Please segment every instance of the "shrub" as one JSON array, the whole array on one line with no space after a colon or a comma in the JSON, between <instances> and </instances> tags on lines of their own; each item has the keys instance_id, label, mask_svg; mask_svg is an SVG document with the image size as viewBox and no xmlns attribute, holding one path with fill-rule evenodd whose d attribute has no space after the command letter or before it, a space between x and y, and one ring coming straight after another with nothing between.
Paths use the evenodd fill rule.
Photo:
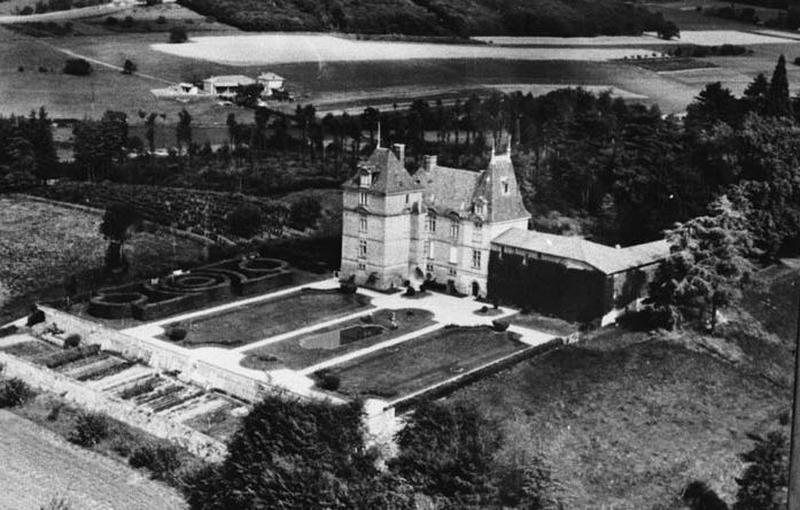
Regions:
<instances>
[{"instance_id":1,"label":"shrub","mask_svg":"<svg viewBox=\"0 0 800 510\"><path fill-rule=\"evenodd\" d=\"M93 344L94 345L81 346L74 348L57 351L42 358L37 361L48 368L53 369L74 361L88 357L97 354L99 351L99 345Z\"/></svg>"},{"instance_id":2,"label":"shrub","mask_svg":"<svg viewBox=\"0 0 800 510\"><path fill-rule=\"evenodd\" d=\"M682 493L681 498L686 506L691 510L728 510L727 504L720 499L718 495L703 482L699 481L692 481L684 489Z\"/></svg>"},{"instance_id":3,"label":"shrub","mask_svg":"<svg viewBox=\"0 0 800 510\"><path fill-rule=\"evenodd\" d=\"M324 372L318 375L319 379L319 387L327 391L337 391L341 384L341 380L339 376L335 374L328 372Z\"/></svg>"},{"instance_id":4,"label":"shrub","mask_svg":"<svg viewBox=\"0 0 800 510\"><path fill-rule=\"evenodd\" d=\"M63 71L66 74L77 76L86 76L90 75L94 71L90 63L84 59L80 58L76 58L74 59L68 59L65 64Z\"/></svg>"},{"instance_id":5,"label":"shrub","mask_svg":"<svg viewBox=\"0 0 800 510\"><path fill-rule=\"evenodd\" d=\"M27 327L30 327L34 325L45 321L45 315L42 310L36 309L28 316L26 324Z\"/></svg>"},{"instance_id":6,"label":"shrub","mask_svg":"<svg viewBox=\"0 0 800 510\"><path fill-rule=\"evenodd\" d=\"M47 416L45 420L53 422L58 420L61 411L64 405L62 402L55 402L50 409Z\"/></svg>"},{"instance_id":7,"label":"shrub","mask_svg":"<svg viewBox=\"0 0 800 510\"><path fill-rule=\"evenodd\" d=\"M123 20L121 24L124 27L129 28L133 26L134 22L133 18L130 16L126 16Z\"/></svg>"},{"instance_id":8,"label":"shrub","mask_svg":"<svg viewBox=\"0 0 800 510\"><path fill-rule=\"evenodd\" d=\"M156 19L156 23L159 24L166 24L167 21L166 18L162 15Z\"/></svg>"},{"instance_id":9,"label":"shrub","mask_svg":"<svg viewBox=\"0 0 800 510\"><path fill-rule=\"evenodd\" d=\"M0 328L0 338L1 338L15 334L18 330L18 327L15 325L11 325L4 327Z\"/></svg>"},{"instance_id":10,"label":"shrub","mask_svg":"<svg viewBox=\"0 0 800 510\"><path fill-rule=\"evenodd\" d=\"M152 377L140 383L138 383L122 391L119 396L125 400L131 399L137 396L147 393L151 391L156 387L157 383L157 378Z\"/></svg>"},{"instance_id":11,"label":"shrub","mask_svg":"<svg viewBox=\"0 0 800 510\"><path fill-rule=\"evenodd\" d=\"M181 467L178 448L172 445L152 444L148 444L139 447L133 450L129 459L129 464L135 468L147 468L152 472L153 478L160 479L165 479Z\"/></svg>"},{"instance_id":12,"label":"shrub","mask_svg":"<svg viewBox=\"0 0 800 510\"><path fill-rule=\"evenodd\" d=\"M167 335L170 340L175 341L180 341L184 339L187 335L187 329L180 327L170 327L167 331Z\"/></svg>"},{"instance_id":13,"label":"shrub","mask_svg":"<svg viewBox=\"0 0 800 510\"><path fill-rule=\"evenodd\" d=\"M31 389L29 385L20 379L13 378L8 380L0 382L0 408L5 408L18 406L23 404L35 396L35 392Z\"/></svg>"},{"instance_id":14,"label":"shrub","mask_svg":"<svg viewBox=\"0 0 800 510\"><path fill-rule=\"evenodd\" d=\"M497 332L503 332L507 330L510 325L510 323L508 320L496 319L492 321L492 323L493 329Z\"/></svg>"},{"instance_id":15,"label":"shrub","mask_svg":"<svg viewBox=\"0 0 800 510\"><path fill-rule=\"evenodd\" d=\"M81 341L81 336L78 334L69 334L64 341L64 348L68 349L70 348L74 348L78 347Z\"/></svg>"},{"instance_id":16,"label":"shrub","mask_svg":"<svg viewBox=\"0 0 800 510\"><path fill-rule=\"evenodd\" d=\"M105 20L104 23L109 26L112 26L117 25L118 22L117 18L112 16L108 16Z\"/></svg>"},{"instance_id":17,"label":"shrub","mask_svg":"<svg viewBox=\"0 0 800 510\"><path fill-rule=\"evenodd\" d=\"M406 290L405 294L403 295L407 296L412 297L416 295L416 291L413 287L409 285Z\"/></svg>"},{"instance_id":18,"label":"shrub","mask_svg":"<svg viewBox=\"0 0 800 510\"><path fill-rule=\"evenodd\" d=\"M72 506L67 499L61 496L53 496L48 502L40 507L40 510L71 510Z\"/></svg>"},{"instance_id":19,"label":"shrub","mask_svg":"<svg viewBox=\"0 0 800 510\"><path fill-rule=\"evenodd\" d=\"M69 436L70 441L81 446L88 447L92 447L108 437L110 432L110 427L108 417L100 413L86 412L80 414L77 418L75 428Z\"/></svg>"},{"instance_id":20,"label":"shrub","mask_svg":"<svg viewBox=\"0 0 800 510\"><path fill-rule=\"evenodd\" d=\"M132 447L131 440L127 437L120 435L114 437L111 441L110 447L112 451L123 457L127 457L131 455L132 451Z\"/></svg>"},{"instance_id":21,"label":"shrub","mask_svg":"<svg viewBox=\"0 0 800 510\"><path fill-rule=\"evenodd\" d=\"M259 233L263 231L263 218L260 208L252 204L243 204L230 213L227 219L229 232L234 235L246 238L251 238Z\"/></svg>"},{"instance_id":22,"label":"shrub","mask_svg":"<svg viewBox=\"0 0 800 510\"><path fill-rule=\"evenodd\" d=\"M188 36L186 29L179 26L170 28L169 42L174 44L187 42Z\"/></svg>"},{"instance_id":23,"label":"shrub","mask_svg":"<svg viewBox=\"0 0 800 510\"><path fill-rule=\"evenodd\" d=\"M340 283L339 292L345 294L355 294L357 290L357 286L354 282L350 281Z\"/></svg>"},{"instance_id":24,"label":"shrub","mask_svg":"<svg viewBox=\"0 0 800 510\"><path fill-rule=\"evenodd\" d=\"M659 328L670 329L674 326L674 321L672 315L668 309L664 308L658 308L651 306L647 306L639 310L626 312L617 319L617 324L627 329L634 331L648 331Z\"/></svg>"}]
</instances>

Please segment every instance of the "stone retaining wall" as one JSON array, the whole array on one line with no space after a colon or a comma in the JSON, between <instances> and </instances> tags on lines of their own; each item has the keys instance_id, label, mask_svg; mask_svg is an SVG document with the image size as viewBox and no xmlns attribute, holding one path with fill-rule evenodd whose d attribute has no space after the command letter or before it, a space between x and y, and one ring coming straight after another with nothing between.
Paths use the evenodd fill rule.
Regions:
<instances>
[{"instance_id":1,"label":"stone retaining wall","mask_svg":"<svg viewBox=\"0 0 800 510\"><path fill-rule=\"evenodd\" d=\"M52 370L40 366L0 351L0 361L4 366L4 374L9 377L17 377L39 390L58 394L71 403L88 410L105 414L112 418L143 430L157 437L174 442L200 458L210 462L221 462L227 453L227 448L223 443L182 424L152 413L90 387Z\"/></svg>"}]
</instances>

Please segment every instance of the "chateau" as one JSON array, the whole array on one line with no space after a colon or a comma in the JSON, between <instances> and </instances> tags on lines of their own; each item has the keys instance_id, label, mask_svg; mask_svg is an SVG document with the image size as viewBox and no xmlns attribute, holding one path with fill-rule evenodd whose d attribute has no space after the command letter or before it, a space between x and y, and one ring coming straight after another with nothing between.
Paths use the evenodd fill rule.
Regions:
<instances>
[{"instance_id":1,"label":"chateau","mask_svg":"<svg viewBox=\"0 0 800 510\"><path fill-rule=\"evenodd\" d=\"M412 175L404 167L404 145L396 144L390 149L379 145L343 187L343 225L341 279L352 279L356 284L383 290L430 281L446 286L448 291L493 299L574 321L607 323L613 320L620 311L646 295L647 287L659 262L669 254L669 246L662 240L625 248L604 246L584 239L537 232L528 229L530 214L524 206L510 156L510 145L503 154L492 153L486 170L476 172L439 165L436 156L424 156L422 166Z\"/></svg>"},{"instance_id":2,"label":"chateau","mask_svg":"<svg viewBox=\"0 0 800 510\"><path fill-rule=\"evenodd\" d=\"M530 216L523 203L508 150L502 154L492 154L486 171L478 172L440 166L436 156L424 156L422 165L412 177L404 167L404 145L396 144L391 149L378 146L370 157L361 164L356 175L344 184L343 205L342 276L348 278L353 276L356 283L382 289L402 286L404 281L422 283L425 279L447 284L450 290L477 296L486 296L489 255L492 240L511 228L527 229Z\"/></svg>"}]
</instances>

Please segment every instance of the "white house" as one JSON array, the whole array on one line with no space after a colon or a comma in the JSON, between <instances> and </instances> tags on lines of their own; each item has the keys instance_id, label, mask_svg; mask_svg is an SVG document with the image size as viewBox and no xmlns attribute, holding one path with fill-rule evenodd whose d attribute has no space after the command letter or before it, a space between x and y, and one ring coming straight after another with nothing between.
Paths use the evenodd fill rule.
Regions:
<instances>
[{"instance_id":1,"label":"white house","mask_svg":"<svg viewBox=\"0 0 800 510\"><path fill-rule=\"evenodd\" d=\"M286 79L272 72L267 72L259 75L257 79L258 83L264 86L264 90L262 94L265 97L271 96L274 90L282 90Z\"/></svg>"},{"instance_id":2,"label":"white house","mask_svg":"<svg viewBox=\"0 0 800 510\"><path fill-rule=\"evenodd\" d=\"M234 97L237 87L251 85L257 83L253 79L243 75L225 75L223 76L213 76L203 80L203 90L208 93L213 95L225 97Z\"/></svg>"}]
</instances>

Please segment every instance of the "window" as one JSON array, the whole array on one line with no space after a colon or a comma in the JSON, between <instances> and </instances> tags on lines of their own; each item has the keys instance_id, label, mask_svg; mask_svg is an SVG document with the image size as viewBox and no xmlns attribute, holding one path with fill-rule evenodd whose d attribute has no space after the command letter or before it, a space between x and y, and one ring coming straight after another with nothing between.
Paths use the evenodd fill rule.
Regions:
<instances>
[{"instance_id":1,"label":"window","mask_svg":"<svg viewBox=\"0 0 800 510\"><path fill-rule=\"evenodd\" d=\"M429 232L435 233L436 231L436 217L432 215L428 215L427 220L426 227Z\"/></svg>"},{"instance_id":2,"label":"window","mask_svg":"<svg viewBox=\"0 0 800 510\"><path fill-rule=\"evenodd\" d=\"M500 246L499 253L499 259L502 259L505 252L505 250L504 246Z\"/></svg>"},{"instance_id":3,"label":"window","mask_svg":"<svg viewBox=\"0 0 800 510\"><path fill-rule=\"evenodd\" d=\"M407 194L405 196L405 203L408 204L409 204L410 200L410 196L411 195Z\"/></svg>"},{"instance_id":4,"label":"window","mask_svg":"<svg viewBox=\"0 0 800 510\"><path fill-rule=\"evenodd\" d=\"M363 263L359 263L358 266L358 270L363 271L367 270L366 269L366 265Z\"/></svg>"},{"instance_id":5,"label":"window","mask_svg":"<svg viewBox=\"0 0 800 510\"><path fill-rule=\"evenodd\" d=\"M367 241L365 240L360 240L359 243L359 257L364 258L367 256Z\"/></svg>"},{"instance_id":6,"label":"window","mask_svg":"<svg viewBox=\"0 0 800 510\"><path fill-rule=\"evenodd\" d=\"M453 246L450 247L449 256L449 263L452 264L457 264L458 260L458 251L457 247Z\"/></svg>"},{"instance_id":7,"label":"window","mask_svg":"<svg viewBox=\"0 0 800 510\"><path fill-rule=\"evenodd\" d=\"M486 209L485 204L481 201L480 201L476 203L475 202L474 209L475 214L482 216L486 214Z\"/></svg>"},{"instance_id":8,"label":"window","mask_svg":"<svg viewBox=\"0 0 800 510\"><path fill-rule=\"evenodd\" d=\"M368 221L367 216L363 215L361 217L360 215L359 231L363 233L367 233Z\"/></svg>"},{"instance_id":9,"label":"window","mask_svg":"<svg viewBox=\"0 0 800 510\"><path fill-rule=\"evenodd\" d=\"M427 272L432 274L434 271L434 266L432 263L428 263L427 265L426 263L426 270Z\"/></svg>"},{"instance_id":10,"label":"window","mask_svg":"<svg viewBox=\"0 0 800 510\"><path fill-rule=\"evenodd\" d=\"M502 191L504 195L508 195L510 191L508 180L505 178L501 180L502 190Z\"/></svg>"},{"instance_id":11,"label":"window","mask_svg":"<svg viewBox=\"0 0 800 510\"><path fill-rule=\"evenodd\" d=\"M455 221L451 223L450 230L450 236L453 240L457 240L459 236L460 225Z\"/></svg>"},{"instance_id":12,"label":"window","mask_svg":"<svg viewBox=\"0 0 800 510\"><path fill-rule=\"evenodd\" d=\"M457 272L455 268L449 268L448 271L448 275L451 276L456 276L457 274Z\"/></svg>"},{"instance_id":13,"label":"window","mask_svg":"<svg viewBox=\"0 0 800 510\"><path fill-rule=\"evenodd\" d=\"M370 174L366 173L365 173L360 176L360 186L366 188L370 187L371 183L371 178Z\"/></svg>"},{"instance_id":14,"label":"window","mask_svg":"<svg viewBox=\"0 0 800 510\"><path fill-rule=\"evenodd\" d=\"M472 268L476 269L480 269L481 267L481 251L477 250L473 250L472 253Z\"/></svg>"},{"instance_id":15,"label":"window","mask_svg":"<svg viewBox=\"0 0 800 510\"><path fill-rule=\"evenodd\" d=\"M361 192L359 196L359 204L364 206L368 205L369 202L368 197L368 193L364 192Z\"/></svg>"},{"instance_id":16,"label":"window","mask_svg":"<svg viewBox=\"0 0 800 510\"><path fill-rule=\"evenodd\" d=\"M424 252L426 257L430 258L434 258L434 247L433 243L429 240L424 241Z\"/></svg>"},{"instance_id":17,"label":"window","mask_svg":"<svg viewBox=\"0 0 800 510\"><path fill-rule=\"evenodd\" d=\"M476 223L474 226L472 234L472 239L473 243L478 243L482 242L482 225Z\"/></svg>"}]
</instances>

